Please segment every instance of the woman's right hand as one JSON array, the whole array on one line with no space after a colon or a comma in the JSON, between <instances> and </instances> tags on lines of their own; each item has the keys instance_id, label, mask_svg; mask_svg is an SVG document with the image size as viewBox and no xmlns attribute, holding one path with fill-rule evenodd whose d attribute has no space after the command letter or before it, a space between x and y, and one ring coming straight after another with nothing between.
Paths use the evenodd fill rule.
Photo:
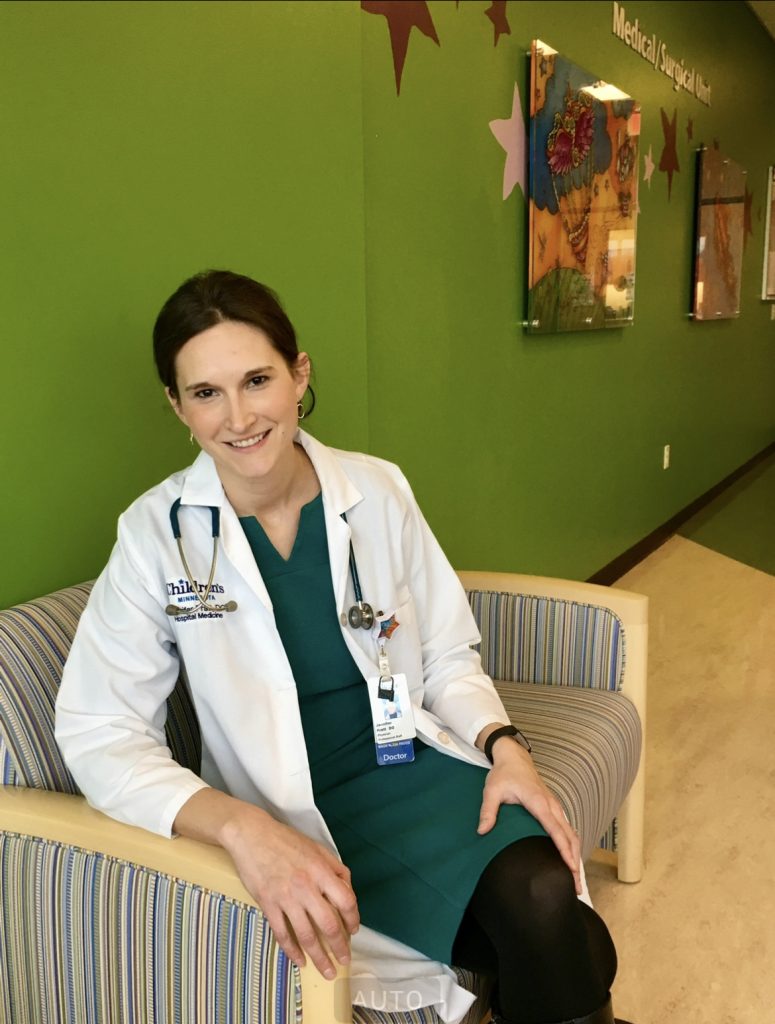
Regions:
<instances>
[{"instance_id":1,"label":"woman's right hand","mask_svg":"<svg viewBox=\"0 0 775 1024\"><path fill-rule=\"evenodd\" d=\"M357 900L351 885L349 870L325 847L289 826L282 824L260 808L211 789L204 789L194 795L182 808L175 820L174 829L179 833L221 845L229 852L242 882L261 908L281 948L298 966L304 966L307 954L323 976L332 980L337 973L330 954L342 965L350 962L350 937L360 927Z\"/></svg>"},{"instance_id":2,"label":"woman's right hand","mask_svg":"<svg viewBox=\"0 0 775 1024\"><path fill-rule=\"evenodd\" d=\"M259 904L280 946L297 965L304 966L306 953L324 977L335 978L336 969L321 939L341 965L350 962L350 936L359 929L359 917L356 897L351 885L349 870L332 853L317 842L250 805L244 805L234 820L225 827L223 844L232 857L243 884Z\"/></svg>"}]
</instances>

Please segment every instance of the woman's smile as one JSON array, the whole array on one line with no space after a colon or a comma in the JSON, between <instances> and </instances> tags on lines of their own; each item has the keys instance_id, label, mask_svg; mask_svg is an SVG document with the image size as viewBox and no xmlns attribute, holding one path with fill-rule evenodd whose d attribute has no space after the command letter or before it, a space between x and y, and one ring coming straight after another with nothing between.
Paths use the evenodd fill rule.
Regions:
<instances>
[{"instance_id":1,"label":"woman's smile","mask_svg":"<svg viewBox=\"0 0 775 1024\"><path fill-rule=\"evenodd\" d=\"M260 433L244 439L224 442L231 447L241 450L250 448L255 449L264 441L270 432L271 428Z\"/></svg>"}]
</instances>

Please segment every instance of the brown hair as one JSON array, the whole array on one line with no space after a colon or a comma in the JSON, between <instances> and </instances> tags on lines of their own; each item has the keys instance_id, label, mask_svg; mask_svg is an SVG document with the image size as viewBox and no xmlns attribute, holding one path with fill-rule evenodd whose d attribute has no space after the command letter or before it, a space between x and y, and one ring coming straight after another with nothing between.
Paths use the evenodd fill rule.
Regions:
<instances>
[{"instance_id":1,"label":"brown hair","mask_svg":"<svg viewBox=\"0 0 775 1024\"><path fill-rule=\"evenodd\" d=\"M156 320L153 331L154 358L159 378L172 394L177 397L175 362L178 353L191 338L221 322L234 321L248 324L262 331L290 369L295 368L299 350L295 331L276 294L272 289L246 276L223 270L209 270L198 273L184 282L165 303ZM307 415L315 406L315 393L310 385L311 404Z\"/></svg>"}]
</instances>

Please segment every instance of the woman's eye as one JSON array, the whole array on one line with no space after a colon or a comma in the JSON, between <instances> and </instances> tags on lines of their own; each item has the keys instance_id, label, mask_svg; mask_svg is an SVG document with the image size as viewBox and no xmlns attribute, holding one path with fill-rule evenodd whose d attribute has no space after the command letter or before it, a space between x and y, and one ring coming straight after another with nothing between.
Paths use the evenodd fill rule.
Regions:
<instances>
[{"instance_id":1,"label":"woman's eye","mask_svg":"<svg viewBox=\"0 0 775 1024\"><path fill-rule=\"evenodd\" d=\"M260 386L266 383L270 379L265 375L257 375L250 378L248 383L252 386Z\"/></svg>"},{"instance_id":2,"label":"woman's eye","mask_svg":"<svg viewBox=\"0 0 775 1024\"><path fill-rule=\"evenodd\" d=\"M198 399L207 399L211 397L215 394L215 390L211 388L204 388L198 390L194 393L194 397Z\"/></svg>"}]
</instances>

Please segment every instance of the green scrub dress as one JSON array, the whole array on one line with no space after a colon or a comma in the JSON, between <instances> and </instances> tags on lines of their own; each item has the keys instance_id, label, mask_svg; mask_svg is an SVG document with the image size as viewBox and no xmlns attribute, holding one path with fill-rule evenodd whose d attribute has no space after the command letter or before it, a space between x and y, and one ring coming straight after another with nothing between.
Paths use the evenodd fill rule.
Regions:
<instances>
[{"instance_id":1,"label":"green scrub dress","mask_svg":"<svg viewBox=\"0 0 775 1024\"><path fill-rule=\"evenodd\" d=\"M254 517L240 519L271 599L276 622L296 681L315 800L351 873L362 923L444 963L450 964L452 946L466 906L486 865L502 848L526 836L547 834L522 806L502 805L495 828L483 837L476 833L486 770L440 753L415 738L415 761L381 767L377 765L366 684L342 637L331 577L321 494L302 508L297 537L288 561L280 556Z\"/></svg>"}]
</instances>

